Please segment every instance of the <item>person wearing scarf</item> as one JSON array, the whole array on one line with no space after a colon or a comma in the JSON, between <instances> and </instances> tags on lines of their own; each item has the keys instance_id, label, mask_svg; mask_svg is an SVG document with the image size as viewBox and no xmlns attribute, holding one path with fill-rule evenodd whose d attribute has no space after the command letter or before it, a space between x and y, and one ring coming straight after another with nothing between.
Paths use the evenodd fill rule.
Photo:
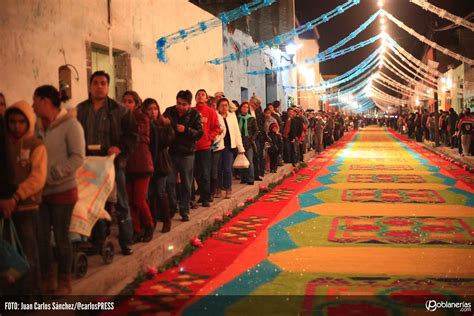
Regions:
<instances>
[{"instance_id":1,"label":"person wearing scarf","mask_svg":"<svg viewBox=\"0 0 474 316\"><path fill-rule=\"evenodd\" d=\"M243 143L245 150L245 154L250 163L249 168L241 170L241 183L246 183L250 185L254 185L254 173L253 156L256 151L256 146L255 142L259 134L259 130L258 128L256 119L249 112L249 103L244 101L240 106L238 110L238 118L239 128L241 132Z\"/></svg>"}]
</instances>

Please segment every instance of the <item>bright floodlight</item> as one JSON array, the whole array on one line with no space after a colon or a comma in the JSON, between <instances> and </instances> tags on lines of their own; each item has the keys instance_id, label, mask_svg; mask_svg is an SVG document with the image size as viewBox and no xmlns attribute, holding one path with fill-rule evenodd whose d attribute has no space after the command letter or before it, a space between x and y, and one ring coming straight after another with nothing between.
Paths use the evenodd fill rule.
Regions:
<instances>
[{"instance_id":1,"label":"bright floodlight","mask_svg":"<svg viewBox=\"0 0 474 316\"><path fill-rule=\"evenodd\" d=\"M383 0L378 0L378 3L377 3L380 9L381 8L382 8L384 4Z\"/></svg>"}]
</instances>

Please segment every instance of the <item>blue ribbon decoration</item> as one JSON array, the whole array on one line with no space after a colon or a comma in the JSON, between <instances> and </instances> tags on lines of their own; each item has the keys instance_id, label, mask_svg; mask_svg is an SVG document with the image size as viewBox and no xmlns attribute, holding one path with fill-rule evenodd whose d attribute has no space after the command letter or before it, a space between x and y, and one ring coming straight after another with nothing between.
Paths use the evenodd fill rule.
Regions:
<instances>
[{"instance_id":1,"label":"blue ribbon decoration","mask_svg":"<svg viewBox=\"0 0 474 316\"><path fill-rule=\"evenodd\" d=\"M244 51L237 53L237 57L239 58L251 55L261 50L266 47L271 47L276 45L275 40L281 43L283 43L288 41L296 36L305 32L309 29L311 29L319 25L328 21L336 16L341 14L360 2L357 0L350 0L345 3L326 13L321 16L302 25L286 33L278 35L272 39L265 41L263 41L251 47L249 53L244 53ZM215 64L219 64L226 63L232 61L229 55L219 58L208 61L208 63Z\"/></svg>"},{"instance_id":2,"label":"blue ribbon decoration","mask_svg":"<svg viewBox=\"0 0 474 316\"><path fill-rule=\"evenodd\" d=\"M183 29L171 34L162 37L156 42L157 52L157 57L160 62L167 62L166 51L170 46L176 43L181 42L204 33L209 30L218 27L222 25L226 25L244 16L248 16L255 11L274 4L277 0L256 0L229 11L219 14L219 16L206 21L202 21L193 26ZM216 64L220 64L221 62L217 60L213 60Z\"/></svg>"}]
</instances>

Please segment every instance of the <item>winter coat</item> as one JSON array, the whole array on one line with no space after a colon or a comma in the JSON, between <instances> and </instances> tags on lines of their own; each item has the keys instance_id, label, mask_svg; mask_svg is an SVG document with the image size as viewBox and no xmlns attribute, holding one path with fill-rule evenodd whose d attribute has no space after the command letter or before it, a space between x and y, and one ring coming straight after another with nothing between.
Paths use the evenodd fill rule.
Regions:
<instances>
[{"instance_id":1,"label":"winter coat","mask_svg":"<svg viewBox=\"0 0 474 316\"><path fill-rule=\"evenodd\" d=\"M247 138L245 135L244 126L244 124L240 130L243 145L245 149L246 150L247 150L252 147L255 151L256 150L256 146L255 142L260 132L258 128L257 123L255 117L251 116L248 120L247 125L248 134ZM239 122L240 116L240 114L237 119L238 123Z\"/></svg>"},{"instance_id":2,"label":"winter coat","mask_svg":"<svg viewBox=\"0 0 474 316\"><path fill-rule=\"evenodd\" d=\"M151 124L149 116L145 113L141 107L137 107L133 112L133 114L137 123L138 131L138 142L136 148L131 152L129 157L127 163L126 171L128 175L140 176L148 176L153 174L154 168L152 156L150 149L150 134Z\"/></svg>"},{"instance_id":3,"label":"winter coat","mask_svg":"<svg viewBox=\"0 0 474 316\"><path fill-rule=\"evenodd\" d=\"M195 108L201 115L202 122L203 128L203 134L201 138L196 142L196 150L209 150L213 142L217 136L220 132L220 127L219 122L216 111L205 104L198 104Z\"/></svg>"},{"instance_id":4,"label":"winter coat","mask_svg":"<svg viewBox=\"0 0 474 316\"><path fill-rule=\"evenodd\" d=\"M152 155L154 168L154 172L153 177L156 178L167 176L171 172L172 168L172 161L169 152L169 147L173 142L175 138L175 133L171 125L166 126L162 125L157 122L152 122L150 132L150 150Z\"/></svg>"},{"instance_id":5,"label":"winter coat","mask_svg":"<svg viewBox=\"0 0 474 316\"><path fill-rule=\"evenodd\" d=\"M175 132L175 140L171 146L169 151L171 155L176 154L188 156L194 154L197 140L201 138L203 134L203 128L201 116L199 112L192 107L184 116L179 116L175 105L171 107L167 108L163 115L171 120L171 124ZM184 132L180 133L176 131L176 124L184 125L185 128Z\"/></svg>"},{"instance_id":6,"label":"winter coat","mask_svg":"<svg viewBox=\"0 0 474 316\"><path fill-rule=\"evenodd\" d=\"M229 134L231 143L231 148L233 149L237 148L239 152L240 153L241 153L245 152L245 148L244 148L240 131L237 118L236 117L235 113L230 113L230 111L225 119L227 123L228 127L227 133Z\"/></svg>"},{"instance_id":7,"label":"winter coat","mask_svg":"<svg viewBox=\"0 0 474 316\"><path fill-rule=\"evenodd\" d=\"M110 146L114 146L119 148L121 152L115 159L115 165L119 168L125 168L128 157L135 148L138 138L137 125L133 113L123 106L108 97L106 100L105 109L107 113L109 128L108 134ZM89 111L93 110L92 100L88 99L77 105L77 117L83 128L86 136L88 132L88 119ZM101 156L106 156L109 148L105 148L105 144L98 144L102 146L100 153ZM86 146L93 145L97 144L87 144L87 135L86 137Z\"/></svg>"}]
</instances>

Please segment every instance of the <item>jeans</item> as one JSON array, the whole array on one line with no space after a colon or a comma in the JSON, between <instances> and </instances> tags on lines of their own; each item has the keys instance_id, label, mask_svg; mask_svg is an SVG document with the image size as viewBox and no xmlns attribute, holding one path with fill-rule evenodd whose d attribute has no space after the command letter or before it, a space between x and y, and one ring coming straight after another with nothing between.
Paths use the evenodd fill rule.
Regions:
<instances>
[{"instance_id":1,"label":"jeans","mask_svg":"<svg viewBox=\"0 0 474 316\"><path fill-rule=\"evenodd\" d=\"M220 166L218 170L218 187L227 190L232 190L232 167L234 158L233 151L230 147L226 146L221 155Z\"/></svg>"},{"instance_id":2,"label":"jeans","mask_svg":"<svg viewBox=\"0 0 474 316\"><path fill-rule=\"evenodd\" d=\"M29 264L29 269L25 275L19 279L16 283L3 287L4 283L0 283L2 287L0 290L1 295L20 295L28 296L41 294L40 285L40 263L37 239L38 235L38 226L39 220L38 215L38 211L23 211L21 212L14 212L12 218L14 225L27 260ZM8 226L6 223L4 229L4 235L8 230ZM9 240L9 237L4 236L0 236Z\"/></svg>"},{"instance_id":3,"label":"jeans","mask_svg":"<svg viewBox=\"0 0 474 316\"><path fill-rule=\"evenodd\" d=\"M211 191L210 187L211 177L211 150L201 150L195 152L194 173L199 188L200 200L203 202L208 202L211 198Z\"/></svg>"},{"instance_id":4,"label":"jeans","mask_svg":"<svg viewBox=\"0 0 474 316\"><path fill-rule=\"evenodd\" d=\"M189 214L189 210L191 197L191 192L193 180L194 158L194 154L184 156L179 154L175 154L171 156L173 163L172 167L172 171L168 177L168 182L171 187L172 188L176 187L176 180L178 173L181 181L179 185L180 197L178 202L176 191L171 189L168 193L172 201L171 205L179 205L180 215L184 216Z\"/></svg>"},{"instance_id":5,"label":"jeans","mask_svg":"<svg viewBox=\"0 0 474 316\"><path fill-rule=\"evenodd\" d=\"M221 153L222 155L222 151L212 152L211 157L211 194L214 194L217 187L218 171L220 163Z\"/></svg>"},{"instance_id":6,"label":"jeans","mask_svg":"<svg viewBox=\"0 0 474 316\"><path fill-rule=\"evenodd\" d=\"M148 199L150 207L151 212L155 223L159 221L161 216L160 215L159 207L158 202L158 198L166 195L167 196L166 192L167 176L155 176L157 177L152 177L150 183L148 191Z\"/></svg>"},{"instance_id":7,"label":"jeans","mask_svg":"<svg viewBox=\"0 0 474 316\"><path fill-rule=\"evenodd\" d=\"M150 176L128 179L126 184L127 186L127 191L129 199L129 203L131 204L131 210L134 233L139 233L142 231L142 227L148 228L154 226L153 218L146 198L150 180Z\"/></svg>"},{"instance_id":8,"label":"jeans","mask_svg":"<svg viewBox=\"0 0 474 316\"><path fill-rule=\"evenodd\" d=\"M39 215L40 220L39 227L39 236L38 240L41 265L41 272L44 277L52 273L51 269L53 262L53 258L51 240L51 225L53 228L54 238L58 256L58 272L61 274L70 274L72 267L72 245L69 236L69 228L72 214L75 204L53 204L43 202L40 208Z\"/></svg>"},{"instance_id":9,"label":"jeans","mask_svg":"<svg viewBox=\"0 0 474 316\"><path fill-rule=\"evenodd\" d=\"M240 174L241 172L241 181L246 183L253 182L254 182L254 170L253 155L254 157L253 151L253 147L250 147L245 149L245 155L248 160L250 163L249 168L245 169L241 169Z\"/></svg>"},{"instance_id":10,"label":"jeans","mask_svg":"<svg viewBox=\"0 0 474 316\"><path fill-rule=\"evenodd\" d=\"M122 248L127 247L132 244L133 229L128 200L128 197L126 189L126 181L125 170L121 169L115 168L116 179L117 193L117 200L116 215L118 223L119 233L119 243Z\"/></svg>"},{"instance_id":11,"label":"jeans","mask_svg":"<svg viewBox=\"0 0 474 316\"><path fill-rule=\"evenodd\" d=\"M257 152L259 165L258 170L257 176L264 177L265 173L266 166L265 151L265 142L261 141L257 141Z\"/></svg>"}]
</instances>

